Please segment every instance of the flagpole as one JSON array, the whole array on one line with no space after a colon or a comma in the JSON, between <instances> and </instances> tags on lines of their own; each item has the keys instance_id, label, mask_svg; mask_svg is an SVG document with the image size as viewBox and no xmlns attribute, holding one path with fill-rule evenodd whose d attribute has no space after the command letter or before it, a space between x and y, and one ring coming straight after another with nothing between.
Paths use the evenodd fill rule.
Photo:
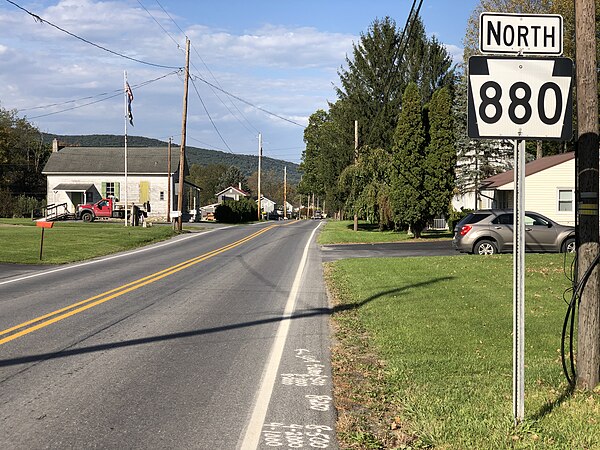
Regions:
<instances>
[{"instance_id":1,"label":"flagpole","mask_svg":"<svg viewBox=\"0 0 600 450\"><path fill-rule=\"evenodd\" d=\"M124 137L124 169L125 187L124 191L125 213L124 217L125 219L125 226L128 227L128 199L127 195L128 191L127 187L128 183L128 160L127 137L128 108L128 102L127 81L127 73L128 72L124 71L124 119L125 124L124 129L125 132Z\"/></svg>"}]
</instances>

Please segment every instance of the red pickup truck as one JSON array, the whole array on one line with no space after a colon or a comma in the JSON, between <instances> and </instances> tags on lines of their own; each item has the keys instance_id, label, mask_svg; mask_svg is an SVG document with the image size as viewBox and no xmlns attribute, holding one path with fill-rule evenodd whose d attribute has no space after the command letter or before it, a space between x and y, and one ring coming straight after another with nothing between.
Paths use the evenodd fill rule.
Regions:
<instances>
[{"instance_id":1,"label":"red pickup truck","mask_svg":"<svg viewBox=\"0 0 600 450\"><path fill-rule=\"evenodd\" d=\"M107 199L102 199L95 203L78 205L76 215L77 219L81 219L85 222L90 222L98 218L119 218L123 219L125 216L125 210L123 205L117 205L112 198L105 198Z\"/></svg>"}]
</instances>

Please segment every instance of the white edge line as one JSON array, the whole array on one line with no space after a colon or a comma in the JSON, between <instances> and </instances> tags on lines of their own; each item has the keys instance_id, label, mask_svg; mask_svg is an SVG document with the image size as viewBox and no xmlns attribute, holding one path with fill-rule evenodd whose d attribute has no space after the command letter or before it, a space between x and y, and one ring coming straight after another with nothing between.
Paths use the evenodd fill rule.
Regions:
<instances>
[{"instance_id":1,"label":"white edge line","mask_svg":"<svg viewBox=\"0 0 600 450\"><path fill-rule=\"evenodd\" d=\"M64 266L51 270L39 272L21 277L0 282L0 286L7 284L21 281L46 275L90 265L140 253L147 251L181 242L181 241L197 237L216 231L232 228L232 226L228 226L226 227L218 228L182 237L178 239L174 239L172 238L166 242L153 245L146 246L140 249L129 251L115 255L71 265Z\"/></svg>"},{"instance_id":2,"label":"white edge line","mask_svg":"<svg viewBox=\"0 0 600 450\"><path fill-rule=\"evenodd\" d=\"M266 415L275 383L279 367L290 326L292 314L295 308L303 272L306 265L310 245L315 234L321 223L319 223L312 232L305 246L292 286L270 353L267 363L264 368L261 385L256 395L256 402L240 448L244 450L249 450L258 448L260 441L263 426Z\"/></svg>"}]
</instances>

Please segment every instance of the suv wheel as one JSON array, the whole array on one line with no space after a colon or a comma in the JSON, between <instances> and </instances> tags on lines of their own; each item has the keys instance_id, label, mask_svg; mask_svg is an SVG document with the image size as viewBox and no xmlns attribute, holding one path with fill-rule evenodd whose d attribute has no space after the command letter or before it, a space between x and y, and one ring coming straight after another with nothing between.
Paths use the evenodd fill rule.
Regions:
<instances>
[{"instance_id":1,"label":"suv wheel","mask_svg":"<svg viewBox=\"0 0 600 450\"><path fill-rule=\"evenodd\" d=\"M564 253L574 253L576 250L576 246L575 239L573 238L568 238L563 242L561 250Z\"/></svg>"},{"instance_id":2,"label":"suv wheel","mask_svg":"<svg viewBox=\"0 0 600 450\"><path fill-rule=\"evenodd\" d=\"M474 248L474 253L481 255L490 255L497 254L498 250L496 245L493 241L489 240L482 240L477 242Z\"/></svg>"}]
</instances>

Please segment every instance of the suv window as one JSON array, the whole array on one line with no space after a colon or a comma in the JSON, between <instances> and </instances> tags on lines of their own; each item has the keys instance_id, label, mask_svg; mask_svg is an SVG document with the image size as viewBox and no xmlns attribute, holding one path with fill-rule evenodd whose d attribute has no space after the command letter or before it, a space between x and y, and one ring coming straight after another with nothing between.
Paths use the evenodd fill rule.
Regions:
<instances>
[{"instance_id":1,"label":"suv window","mask_svg":"<svg viewBox=\"0 0 600 450\"><path fill-rule=\"evenodd\" d=\"M529 226L533 225L536 226L542 226L547 227L550 223L541 217L533 214L527 214L525 217L525 224Z\"/></svg>"},{"instance_id":2,"label":"suv window","mask_svg":"<svg viewBox=\"0 0 600 450\"><path fill-rule=\"evenodd\" d=\"M511 213L505 213L507 214L502 214L495 218L492 222L494 224L513 225L514 223L513 214Z\"/></svg>"},{"instance_id":3,"label":"suv window","mask_svg":"<svg viewBox=\"0 0 600 450\"><path fill-rule=\"evenodd\" d=\"M490 214L488 213L472 213L459 222L459 225L474 224L479 222L490 216Z\"/></svg>"}]
</instances>

